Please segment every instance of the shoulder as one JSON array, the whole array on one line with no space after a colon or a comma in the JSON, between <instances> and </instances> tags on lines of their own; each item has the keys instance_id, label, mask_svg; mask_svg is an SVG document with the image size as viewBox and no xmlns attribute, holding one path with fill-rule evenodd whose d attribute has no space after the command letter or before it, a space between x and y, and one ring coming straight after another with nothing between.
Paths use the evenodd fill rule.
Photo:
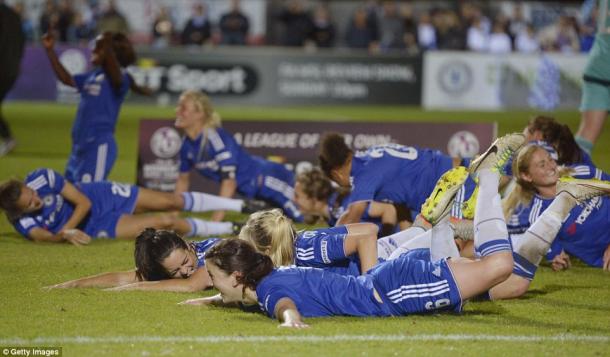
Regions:
<instances>
[{"instance_id":1,"label":"shoulder","mask_svg":"<svg viewBox=\"0 0 610 357\"><path fill-rule=\"evenodd\" d=\"M34 190L38 190L46 186L53 188L63 188L64 179L60 174L55 171L51 169L45 168L41 168L33 171L27 175L25 182L26 185Z\"/></svg>"}]
</instances>

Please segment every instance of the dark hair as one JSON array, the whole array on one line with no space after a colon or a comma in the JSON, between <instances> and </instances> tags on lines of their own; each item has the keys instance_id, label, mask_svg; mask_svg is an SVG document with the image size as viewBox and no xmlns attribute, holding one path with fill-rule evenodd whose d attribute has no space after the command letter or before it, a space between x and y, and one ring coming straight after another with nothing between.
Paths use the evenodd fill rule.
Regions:
<instances>
[{"instance_id":1,"label":"dark hair","mask_svg":"<svg viewBox=\"0 0 610 357\"><path fill-rule=\"evenodd\" d=\"M574 136L570 128L565 124L560 124L553 117L537 116L530 119L528 126L528 130L532 133L535 131L541 131L543 138L543 140L549 143L558 152L558 158L557 162L561 165L578 163L582 161L582 153L574 138Z\"/></svg>"},{"instance_id":2,"label":"dark hair","mask_svg":"<svg viewBox=\"0 0 610 357\"><path fill-rule=\"evenodd\" d=\"M345 142L344 138L340 134L334 133L328 133L322 139L320 147L320 152L318 157L320 166L323 172L329 177L331 177L331 171L345 164L347 160L352 153L352 151Z\"/></svg>"},{"instance_id":3,"label":"dark hair","mask_svg":"<svg viewBox=\"0 0 610 357\"><path fill-rule=\"evenodd\" d=\"M166 230L157 230L153 228L145 228L136 238L134 256L136 268L136 275L139 280L144 280L151 281L162 280L171 278L168 271L162 266L162 261L170 255L174 250L182 248L187 250L190 248L187 242L174 232Z\"/></svg>"},{"instance_id":4,"label":"dark hair","mask_svg":"<svg viewBox=\"0 0 610 357\"><path fill-rule=\"evenodd\" d=\"M103 35L110 34L112 41L112 47L117 59L119 63L122 67L126 67L135 63L136 59L136 55L132 45L126 35L122 33L116 33L108 32Z\"/></svg>"},{"instance_id":5,"label":"dark hair","mask_svg":"<svg viewBox=\"0 0 610 357\"><path fill-rule=\"evenodd\" d=\"M24 184L18 180L12 179L7 181L0 184L0 209L5 211L7 218L11 221L15 220L23 213L21 209L17 206L17 202L21 194Z\"/></svg>"},{"instance_id":6,"label":"dark hair","mask_svg":"<svg viewBox=\"0 0 610 357\"><path fill-rule=\"evenodd\" d=\"M269 274L273 270L274 266L270 257L264 254L257 252L254 246L249 242L235 238L232 238L224 240L210 248L205 254L206 261L214 264L221 270L228 274L239 271L242 275L237 277L237 281L244 285L244 291L246 287L254 290L260 281Z\"/></svg>"}]
</instances>

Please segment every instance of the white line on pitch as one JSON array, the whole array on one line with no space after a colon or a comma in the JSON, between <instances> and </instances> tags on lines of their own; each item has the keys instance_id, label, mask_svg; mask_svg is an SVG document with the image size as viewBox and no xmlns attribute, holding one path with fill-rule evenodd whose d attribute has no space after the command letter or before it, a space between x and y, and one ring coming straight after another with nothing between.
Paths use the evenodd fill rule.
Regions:
<instances>
[{"instance_id":1,"label":"white line on pitch","mask_svg":"<svg viewBox=\"0 0 610 357\"><path fill-rule=\"evenodd\" d=\"M136 343L249 343L276 342L348 342L371 341L394 342L407 341L485 341L508 342L599 342L603 343L610 342L610 336L604 335L591 336L566 334L544 336L540 335L485 335L463 334L422 334L418 335L331 335L327 336L315 335L261 336L112 336L96 337L86 336L64 337L40 337L31 339L17 338L8 338L0 339L0 345L9 345L13 344L22 345L51 344L100 344L113 343L117 344Z\"/></svg>"}]
</instances>

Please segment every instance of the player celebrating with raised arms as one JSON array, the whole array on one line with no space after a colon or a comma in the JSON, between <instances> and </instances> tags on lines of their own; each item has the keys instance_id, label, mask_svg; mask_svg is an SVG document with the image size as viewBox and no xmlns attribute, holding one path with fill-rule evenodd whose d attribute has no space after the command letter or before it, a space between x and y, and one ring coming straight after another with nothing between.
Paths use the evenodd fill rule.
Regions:
<instances>
[{"instance_id":1,"label":"player celebrating with raised arms","mask_svg":"<svg viewBox=\"0 0 610 357\"><path fill-rule=\"evenodd\" d=\"M156 215L142 215L136 214L149 211L171 211L180 210L194 212L212 211L222 209L248 213L258 210L263 203L225 198L197 192L185 192L180 195L155 191L135 186L110 182L83 183L74 185L67 181L58 173L49 169L39 169L28 174L25 181L11 180L0 184L0 206L18 232L27 238L36 241L59 242L69 241L74 244L87 244L92 237L116 237L132 239L146 227L175 230L188 236L199 236L229 234L234 232L237 226L230 222L209 222L194 218L179 218L175 214L167 213Z\"/></svg>"},{"instance_id":2,"label":"player celebrating with raised arms","mask_svg":"<svg viewBox=\"0 0 610 357\"><path fill-rule=\"evenodd\" d=\"M433 262L415 259L407 255L380 264L361 277L339 275L325 270L299 267L275 268L271 258L259 252L248 242L231 239L219 243L206 252L206 265L215 288L221 291L219 295L200 299L186 300L186 304L211 304L223 306L230 306L240 302L247 304L258 304L269 317L276 318L286 327L307 327L302 317L318 317L338 315L361 316L393 316L440 311L460 311L465 301L504 281L511 273L513 262L507 229L504 221L498 188L500 179L499 170L505 157L522 145L522 141L500 141L494 150L490 150L472 165L472 173L477 175L480 187L475 212L475 247L481 255L481 260L465 262L458 258Z\"/></svg>"},{"instance_id":3,"label":"player celebrating with raised arms","mask_svg":"<svg viewBox=\"0 0 610 357\"><path fill-rule=\"evenodd\" d=\"M165 230L156 230L152 228L147 228L137 236L135 243L134 257L136 266L135 270L105 273L93 276L77 279L46 287L46 289L73 288L107 288L114 291L133 290L146 290L184 292L194 292L213 287L206 268L204 253L222 239L212 238L203 241L187 242L174 232Z\"/></svg>"},{"instance_id":4,"label":"player celebrating with raised arms","mask_svg":"<svg viewBox=\"0 0 610 357\"><path fill-rule=\"evenodd\" d=\"M81 95L75 121L72 128L72 149L65 173L66 179L71 182L93 182L104 181L107 177L113 166L117 156L117 147L114 137L114 133L120 108L130 87L136 87L131 77L124 68L135 62L135 53L126 36L120 33L112 33L106 32L96 38L95 45L91 57L91 61L95 68L88 72L71 76L60 62L54 49L55 43L54 37L48 33L42 37L42 43L45 48L52 67L60 82L68 86L75 87Z\"/></svg>"},{"instance_id":5,"label":"player celebrating with raised arms","mask_svg":"<svg viewBox=\"0 0 610 357\"><path fill-rule=\"evenodd\" d=\"M236 192L246 197L264 200L281 209L294 220L301 221L303 217L292 201L294 194L293 189L294 177L293 173L280 164L272 162L256 156L249 155L235 140L232 135L220 127L220 116L213 108L209 99L205 94L197 91L185 91L180 97L176 112L176 118L175 127L184 130L186 135L180 151L180 173L176 186L176 193L187 191L190 185L189 173L193 168L200 174L210 179L220 183L219 197L232 197ZM219 211L214 213L212 220L222 220L225 212Z\"/></svg>"}]
</instances>

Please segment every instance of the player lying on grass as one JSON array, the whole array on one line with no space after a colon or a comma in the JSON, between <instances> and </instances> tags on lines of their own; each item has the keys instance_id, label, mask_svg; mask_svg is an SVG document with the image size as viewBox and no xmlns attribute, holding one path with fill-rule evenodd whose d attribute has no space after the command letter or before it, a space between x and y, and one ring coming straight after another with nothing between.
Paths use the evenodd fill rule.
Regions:
<instances>
[{"instance_id":1,"label":"player lying on grass","mask_svg":"<svg viewBox=\"0 0 610 357\"><path fill-rule=\"evenodd\" d=\"M454 167L461 166L467 166L467 160L450 157L436 150L422 149L395 144L390 144L374 146L365 151L354 151L349 148L340 134L328 134L322 139L319 158L320 166L327 177L342 187L351 189L350 201L342 216L337 221L338 225L360 222L370 201L392 202L392 204L405 206L415 214L432 191L435 184L442 174ZM469 179L466 185L468 197L476 185Z\"/></svg>"},{"instance_id":2,"label":"player lying on grass","mask_svg":"<svg viewBox=\"0 0 610 357\"><path fill-rule=\"evenodd\" d=\"M130 88L136 92L143 94L147 94L147 89L138 87L124 68L136 62L135 52L125 34L105 32L97 37L91 57L91 61L95 68L82 74L71 75L62 64L54 50L55 40L51 34L45 34L42 38L42 42L53 69L59 81L68 86L76 88L81 96L71 134L72 142L72 149L65 172L66 179L71 182L94 182L106 180L117 158L117 148L114 133L120 108L127 93Z\"/></svg>"},{"instance_id":3,"label":"player lying on grass","mask_svg":"<svg viewBox=\"0 0 610 357\"><path fill-rule=\"evenodd\" d=\"M338 220L346 208L349 202L349 189L339 188L335 188L330 181L319 168L314 167L297 175L294 190L294 201L302 214L316 218L321 218L331 227L335 226ZM404 218L405 214L400 214L395 206L389 203L370 201L360 221L374 223L379 226L379 237L387 236L398 231L406 229L410 226L410 217Z\"/></svg>"},{"instance_id":4,"label":"player lying on grass","mask_svg":"<svg viewBox=\"0 0 610 357\"><path fill-rule=\"evenodd\" d=\"M594 179L578 179L566 176L559 179L557 175L557 166L545 149L535 145L528 145L521 149L513 164L513 169L520 182L536 182L547 199L534 207L544 213L531 214L530 206L519 207L521 213L526 217L536 216L536 220L520 235L511 235L514 263L513 273L508 279L489 290L483 297L493 300L515 298L526 293L542 258L553 244L559 242L578 252L582 260L596 266L610 269L610 259L608 233L610 229L607 210L610 192L610 182ZM439 253L452 258L461 256L454 244L453 230L447 229L437 229L438 225L447 224L448 219L444 219L433 228L430 234L421 234L400 246L388 259L393 259L398 254L417 254L418 258L436 261ZM453 204L455 187L465 178L455 175L449 178L456 180L453 189L449 186L437 196L437 204L428 216L428 210L422 209L428 220L434 222L449 213ZM569 266L569 260L561 260L553 259L553 268ZM541 201L540 192L535 196ZM519 192L522 186L518 186L515 192ZM562 231L566 231L573 236L568 236ZM542 181L547 183L542 187ZM511 221L516 222L518 217ZM437 250L437 255L432 254Z\"/></svg>"},{"instance_id":5,"label":"player lying on grass","mask_svg":"<svg viewBox=\"0 0 610 357\"><path fill-rule=\"evenodd\" d=\"M293 196L294 174L283 165L266 160L260 157L250 155L238 144L231 134L220 127L220 116L213 108L209 99L205 94L197 91L184 91L181 96L176 110L176 119L175 126L184 131L186 135L180 151L180 173L176 186L176 193L187 191L190 185L189 176L190 171L194 169L200 174L212 180L220 183L219 197L231 197L237 192L244 197L261 199L266 201L273 206L280 208L296 221L302 221L303 218L292 200ZM222 220L225 212L219 211L214 213L212 220Z\"/></svg>"},{"instance_id":6,"label":"player lying on grass","mask_svg":"<svg viewBox=\"0 0 610 357\"><path fill-rule=\"evenodd\" d=\"M165 230L156 230L152 228L147 228L136 237L134 255L136 269L127 271L111 272L69 281L47 287L47 289L88 287L103 288L111 288L111 290L146 290L184 292L191 292L203 290L212 287L211 281L206 269L204 253L211 247L222 240L218 238L211 238L203 241L187 242L174 232Z\"/></svg>"},{"instance_id":7,"label":"player lying on grass","mask_svg":"<svg viewBox=\"0 0 610 357\"><path fill-rule=\"evenodd\" d=\"M257 210L265 204L259 201L248 201L226 198L195 192L185 192L180 195L155 191L131 185L108 182L85 183L73 185L52 169L38 169L27 175L25 181L11 180L0 184L0 206L15 229L25 237L34 241L59 242L67 241L76 245L89 243L91 238L104 237L134 239L139 232L148 227L174 230L188 236L202 236L228 234L233 233L237 226L230 222L209 222L196 218L181 218L172 213L166 213L154 215L142 215L138 213L153 211L179 211L202 212L220 209L249 213Z\"/></svg>"},{"instance_id":8,"label":"player lying on grass","mask_svg":"<svg viewBox=\"0 0 610 357\"><path fill-rule=\"evenodd\" d=\"M610 179L608 175L598 170L594 171L590 170L590 166L580 165L564 168L560 168L547 151L538 145L526 145L516 156L513 165L513 172L517 185L504 202L505 217L507 217L508 227L516 243L519 239L518 235L524 233L541 215L554 201L558 191L557 184L562 173L566 173L578 178L589 178L593 176L606 180ZM570 266L569 254L577 257L589 265L610 270L610 197L596 197L573 209L574 204L565 209L570 214L556 224L550 225L549 230L557 236L551 250L547 256L555 270L565 269Z\"/></svg>"},{"instance_id":9,"label":"player lying on grass","mask_svg":"<svg viewBox=\"0 0 610 357\"><path fill-rule=\"evenodd\" d=\"M460 311L464 302L490 289L510 276L514 264L498 191L499 180L498 163L504 151L512 151L515 147L503 147L497 156L494 151L490 151L472 164L472 170L478 177L480 187L475 216L475 245L482 258L476 262L458 258L433 262L417 259L408 253L394 260L381 263L361 277L356 277L336 274L325 270L300 267L289 267L275 268L272 259L256 250L248 241L230 239L219 243L206 252L206 265L215 288L221 291L219 295L200 299L186 300L186 304L209 304L223 306L233 306L237 303L258 304L269 317L276 318L286 327L307 327L302 317L318 317L338 315L361 316L392 316L441 311Z\"/></svg>"},{"instance_id":10,"label":"player lying on grass","mask_svg":"<svg viewBox=\"0 0 610 357\"><path fill-rule=\"evenodd\" d=\"M371 223L359 223L336 227L297 232L291 220L278 209L257 212L251 215L239 234L239 238L251 242L258 251L270 256L273 263L276 267L292 265L322 268L334 271L340 274L359 275L371 268L378 262L376 248L378 227Z\"/></svg>"},{"instance_id":11,"label":"player lying on grass","mask_svg":"<svg viewBox=\"0 0 610 357\"><path fill-rule=\"evenodd\" d=\"M298 266L323 268L337 273L357 276L362 272L366 272L371 266L379 262L397 258L401 251L413 250L413 244L417 245L423 241L429 241L431 235L450 230L453 237L456 223L451 226L446 221L433 227L423 219L417 219L414 225L405 230L377 239L372 234L378 229L376 225L369 223L349 224L344 226L297 232L291 220L279 210L254 212L242 229L238 237L252 243L258 251L270 256L276 267L296 264ZM434 190L448 191L455 196L469 173L463 166L449 171L442 176ZM435 203L434 197L430 197L422 207L422 211L430 211ZM455 248L437 246L437 251L442 254L448 251L452 253ZM430 241L425 245L430 250Z\"/></svg>"}]
</instances>

